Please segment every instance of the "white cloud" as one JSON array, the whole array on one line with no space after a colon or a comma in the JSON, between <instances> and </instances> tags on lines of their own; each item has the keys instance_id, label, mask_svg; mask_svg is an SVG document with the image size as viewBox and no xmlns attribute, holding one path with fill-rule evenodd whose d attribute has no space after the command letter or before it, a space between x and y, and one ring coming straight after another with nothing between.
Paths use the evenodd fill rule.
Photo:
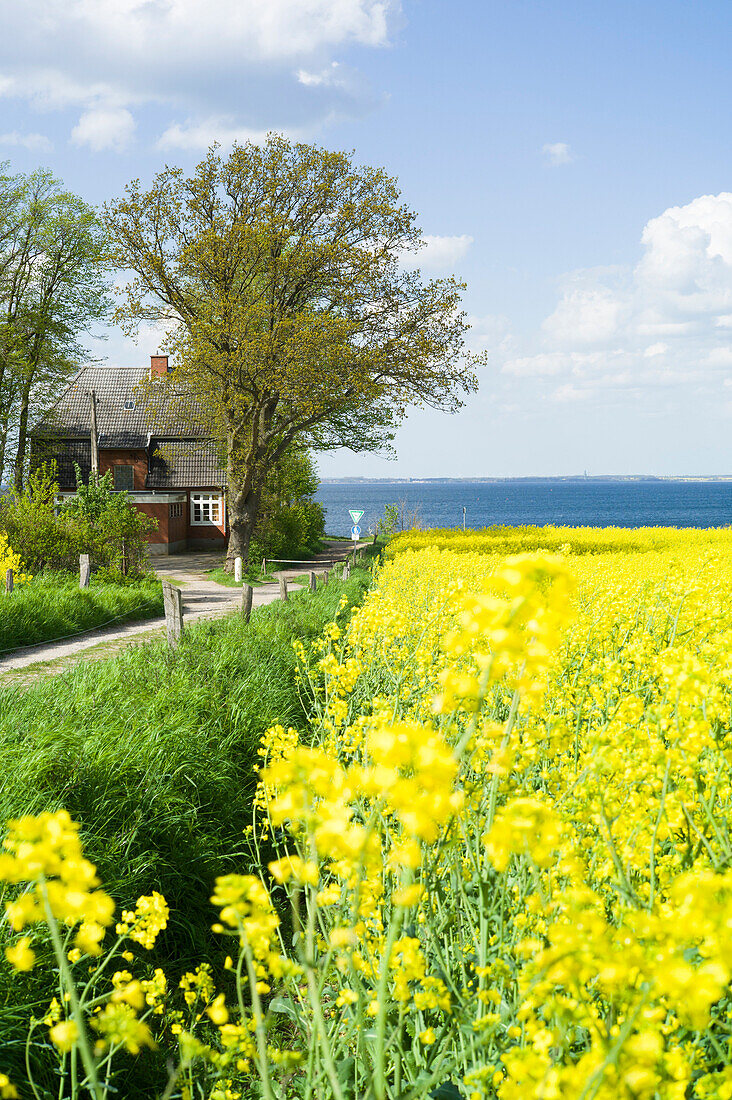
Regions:
<instances>
[{"instance_id":1,"label":"white cloud","mask_svg":"<svg viewBox=\"0 0 732 1100\"><path fill-rule=\"evenodd\" d=\"M645 389L695 386L695 394L719 392L722 382L719 374L732 368L732 346L729 339L732 326L732 193L701 196L683 206L671 207L648 222L640 234L640 254L633 268L605 267L576 272L564 280L557 304L541 326L536 345L519 355L515 350L504 362L501 373L518 378L531 378L537 386L551 387L554 400L576 400L578 391L587 395L620 389L639 394Z\"/></svg>"},{"instance_id":2,"label":"white cloud","mask_svg":"<svg viewBox=\"0 0 732 1100\"><path fill-rule=\"evenodd\" d=\"M555 311L544 322L542 327L552 342L563 345L569 342L573 344L590 345L609 342L616 336L627 305L623 298L614 289L601 286L575 286L566 290Z\"/></svg>"},{"instance_id":3,"label":"white cloud","mask_svg":"<svg viewBox=\"0 0 732 1100\"><path fill-rule=\"evenodd\" d=\"M728 368L732 366L732 348L727 346L723 347L713 348L709 353L707 357L707 362L710 367L715 368Z\"/></svg>"},{"instance_id":4,"label":"white cloud","mask_svg":"<svg viewBox=\"0 0 732 1100\"><path fill-rule=\"evenodd\" d=\"M86 116L89 111L135 110L152 103L168 110L167 139L208 126L208 120L230 117L229 130L258 130L268 126L317 128L336 114L364 110L374 99L358 78L331 55L350 47L381 48L388 45L391 31L400 18L400 0L217 0L207 4L197 0L24 0L23 4L3 4L3 35L0 41L0 95L22 96L36 109L56 109L77 104L84 113L76 129L83 141L92 128ZM120 124L114 142L127 140Z\"/></svg>"},{"instance_id":5,"label":"white cloud","mask_svg":"<svg viewBox=\"0 0 732 1100\"><path fill-rule=\"evenodd\" d=\"M118 152L124 151L130 144L134 136L136 122L128 109L120 107L97 107L84 112L72 131L71 140L75 145L86 145L94 151L112 150Z\"/></svg>"},{"instance_id":6,"label":"white cloud","mask_svg":"<svg viewBox=\"0 0 732 1100\"><path fill-rule=\"evenodd\" d=\"M503 356L509 353L512 346L513 340L508 319L504 316L494 315L477 316L469 315L466 320L471 327L467 337L467 342L471 350L477 353L488 351L492 359L499 353Z\"/></svg>"},{"instance_id":7,"label":"white cloud","mask_svg":"<svg viewBox=\"0 0 732 1100\"><path fill-rule=\"evenodd\" d=\"M573 363L572 357L559 352L541 353L531 356L520 357L508 360L502 365L502 373L519 377L550 377L558 375L572 369Z\"/></svg>"},{"instance_id":8,"label":"white cloud","mask_svg":"<svg viewBox=\"0 0 732 1100\"><path fill-rule=\"evenodd\" d=\"M298 82L309 87L336 86L344 86L346 83L342 65L337 61L333 61L329 66L318 72L313 72L303 69L299 69L296 74Z\"/></svg>"},{"instance_id":9,"label":"white cloud","mask_svg":"<svg viewBox=\"0 0 732 1100\"><path fill-rule=\"evenodd\" d=\"M267 136L267 130L256 130L236 125L232 117L228 116L211 118L199 121L188 120L184 125L176 123L167 128L157 141L157 147L163 150L175 148L191 150L204 150L216 141L225 148L231 147L235 142L240 143L251 142L255 144L263 144Z\"/></svg>"},{"instance_id":10,"label":"white cloud","mask_svg":"<svg viewBox=\"0 0 732 1100\"><path fill-rule=\"evenodd\" d=\"M575 158L568 144L564 142L557 142L543 144L542 152L552 166L559 166L571 163Z\"/></svg>"},{"instance_id":11,"label":"white cloud","mask_svg":"<svg viewBox=\"0 0 732 1100\"><path fill-rule=\"evenodd\" d=\"M571 383L567 383L560 386L552 393L552 399L558 403L567 403L585 400L588 395L587 391L582 389Z\"/></svg>"},{"instance_id":12,"label":"white cloud","mask_svg":"<svg viewBox=\"0 0 732 1100\"><path fill-rule=\"evenodd\" d=\"M473 237L466 234L453 236L444 236L423 234L422 239L423 245L417 252L404 254L402 261L405 267L423 269L427 271L444 273L449 272L464 258L473 242Z\"/></svg>"},{"instance_id":13,"label":"white cloud","mask_svg":"<svg viewBox=\"0 0 732 1100\"><path fill-rule=\"evenodd\" d=\"M0 145L6 145L25 148L31 151L35 151L44 152L52 149L52 143L45 135L33 132L27 133L21 133L17 131L13 131L0 134Z\"/></svg>"}]
</instances>

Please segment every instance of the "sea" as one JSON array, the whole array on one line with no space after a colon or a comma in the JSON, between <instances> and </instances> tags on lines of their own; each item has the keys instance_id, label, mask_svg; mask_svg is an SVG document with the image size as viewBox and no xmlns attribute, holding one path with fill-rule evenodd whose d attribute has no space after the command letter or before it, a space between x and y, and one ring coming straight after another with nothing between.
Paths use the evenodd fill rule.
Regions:
<instances>
[{"instance_id":1,"label":"sea","mask_svg":"<svg viewBox=\"0 0 732 1100\"><path fill-rule=\"evenodd\" d=\"M495 525L615 526L620 527L662 526L711 528L732 524L732 479L576 478L528 478L497 480L449 480L409 481L329 480L321 482L316 498L326 507L326 533L336 536L349 536L353 525L349 510L363 511L359 524L363 538L370 532L388 504L397 503L407 526L461 528L472 529Z\"/></svg>"}]
</instances>

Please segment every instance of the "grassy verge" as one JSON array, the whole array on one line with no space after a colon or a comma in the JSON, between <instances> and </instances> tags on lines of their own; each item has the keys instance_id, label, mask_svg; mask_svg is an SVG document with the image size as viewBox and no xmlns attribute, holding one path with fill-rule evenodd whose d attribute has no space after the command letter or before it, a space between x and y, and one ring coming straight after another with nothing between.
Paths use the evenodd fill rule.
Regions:
<instances>
[{"instance_id":1,"label":"grassy verge","mask_svg":"<svg viewBox=\"0 0 732 1100\"><path fill-rule=\"evenodd\" d=\"M359 602L370 578L366 570L356 570L346 582L334 581L314 594L298 591L287 601L256 609L248 626L237 616L196 624L187 630L176 653L159 643L131 647L115 659L84 665L29 688L0 686L0 767L6 779L0 785L0 820L64 807L81 823L86 853L96 863L101 881L120 906L134 905L138 896L160 890L172 909L170 923L148 960L173 976L205 960L220 965L210 930L213 913L209 900L216 875L251 869L242 832L251 821L258 744L263 731L276 722L306 730L308 721L295 682L294 638L309 644L338 613L342 595L351 604ZM54 991L44 987L41 970L19 980L0 965L0 1042L21 1071L22 1046L29 1012L41 1013ZM148 1054L132 1067L122 1090L126 1098L155 1095L140 1082L164 1072ZM39 1053L38 1071L43 1079L48 1067Z\"/></svg>"},{"instance_id":2,"label":"grassy verge","mask_svg":"<svg viewBox=\"0 0 732 1100\"><path fill-rule=\"evenodd\" d=\"M104 625L111 620L121 621L147 618L163 614L162 590L159 582L147 579L134 584L123 585L93 581L88 589L80 589L77 579L46 574L37 576L28 584L18 588L11 594L0 594L0 654L25 646L52 640Z\"/></svg>"},{"instance_id":3,"label":"grassy verge","mask_svg":"<svg viewBox=\"0 0 732 1100\"><path fill-rule=\"evenodd\" d=\"M266 573L262 573L261 560L257 562L252 561L244 581L253 584L271 583L277 580L276 570L268 569ZM239 587L232 574L226 573L223 564L207 571L206 575L208 579L222 585L230 587ZM313 558L314 564L323 564L315 562L314 555L326 548L322 541L315 549L302 548L294 553L292 559L283 559L283 568L287 568L287 561L296 562L308 561ZM279 562L270 561L270 565L279 565ZM338 536L333 536L340 541L351 541L338 539ZM328 541L332 537L328 536Z\"/></svg>"},{"instance_id":4,"label":"grassy verge","mask_svg":"<svg viewBox=\"0 0 732 1100\"><path fill-rule=\"evenodd\" d=\"M206 571L206 577L210 580L224 586L240 588L242 583L236 582L232 574L227 574L222 566ZM246 582L252 584L258 584L269 583L276 581L276 577L270 573L262 574L260 569L254 569L249 572L245 578Z\"/></svg>"},{"instance_id":5,"label":"grassy verge","mask_svg":"<svg viewBox=\"0 0 732 1100\"><path fill-rule=\"evenodd\" d=\"M0 767L7 779L0 786L0 819L64 806L81 821L104 882L130 896L165 883L174 898L192 876L199 877L211 851L224 849L234 835L240 838L243 819L248 818L257 745L262 732L276 721L304 728L305 716L295 681L294 639L313 639L336 614L342 594L351 605L361 599L369 575L359 569L345 582L334 582L312 594L298 591L284 605L280 602L255 610L248 626L237 616L191 625L175 653L162 642L132 646L112 660L77 666L67 673L24 690L11 684L0 688ZM191 868L197 852L203 863Z\"/></svg>"}]
</instances>

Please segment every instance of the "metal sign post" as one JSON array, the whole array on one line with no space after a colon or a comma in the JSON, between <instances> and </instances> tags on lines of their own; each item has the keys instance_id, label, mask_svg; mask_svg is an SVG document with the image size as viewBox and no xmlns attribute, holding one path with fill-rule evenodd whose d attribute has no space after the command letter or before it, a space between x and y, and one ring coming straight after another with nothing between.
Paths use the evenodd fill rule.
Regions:
<instances>
[{"instance_id":1,"label":"metal sign post","mask_svg":"<svg viewBox=\"0 0 732 1100\"><path fill-rule=\"evenodd\" d=\"M351 539L356 543L360 537L361 533L361 529L359 525L359 521L364 514L364 510L349 510L349 514L352 520Z\"/></svg>"}]
</instances>

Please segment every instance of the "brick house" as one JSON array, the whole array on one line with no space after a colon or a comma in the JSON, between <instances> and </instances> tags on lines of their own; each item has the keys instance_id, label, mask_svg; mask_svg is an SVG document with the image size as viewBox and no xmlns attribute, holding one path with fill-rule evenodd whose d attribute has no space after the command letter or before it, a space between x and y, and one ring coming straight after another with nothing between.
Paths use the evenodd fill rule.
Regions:
<instances>
[{"instance_id":1,"label":"brick house","mask_svg":"<svg viewBox=\"0 0 732 1100\"><path fill-rule=\"evenodd\" d=\"M150 554L169 554L192 548L223 548L226 542L225 471L221 466L216 441L197 431L194 423L181 424L179 433L169 423L157 425L136 389L143 378L139 368L83 367L57 402L31 430L31 461L35 466L46 460L56 462L61 496L73 495L76 485L74 463L78 464L86 482L92 467L92 403L96 411L99 474L112 470L114 489L126 491L135 507L158 520L158 530L149 536ZM168 370L168 356L151 356L150 379L164 376Z\"/></svg>"}]
</instances>

